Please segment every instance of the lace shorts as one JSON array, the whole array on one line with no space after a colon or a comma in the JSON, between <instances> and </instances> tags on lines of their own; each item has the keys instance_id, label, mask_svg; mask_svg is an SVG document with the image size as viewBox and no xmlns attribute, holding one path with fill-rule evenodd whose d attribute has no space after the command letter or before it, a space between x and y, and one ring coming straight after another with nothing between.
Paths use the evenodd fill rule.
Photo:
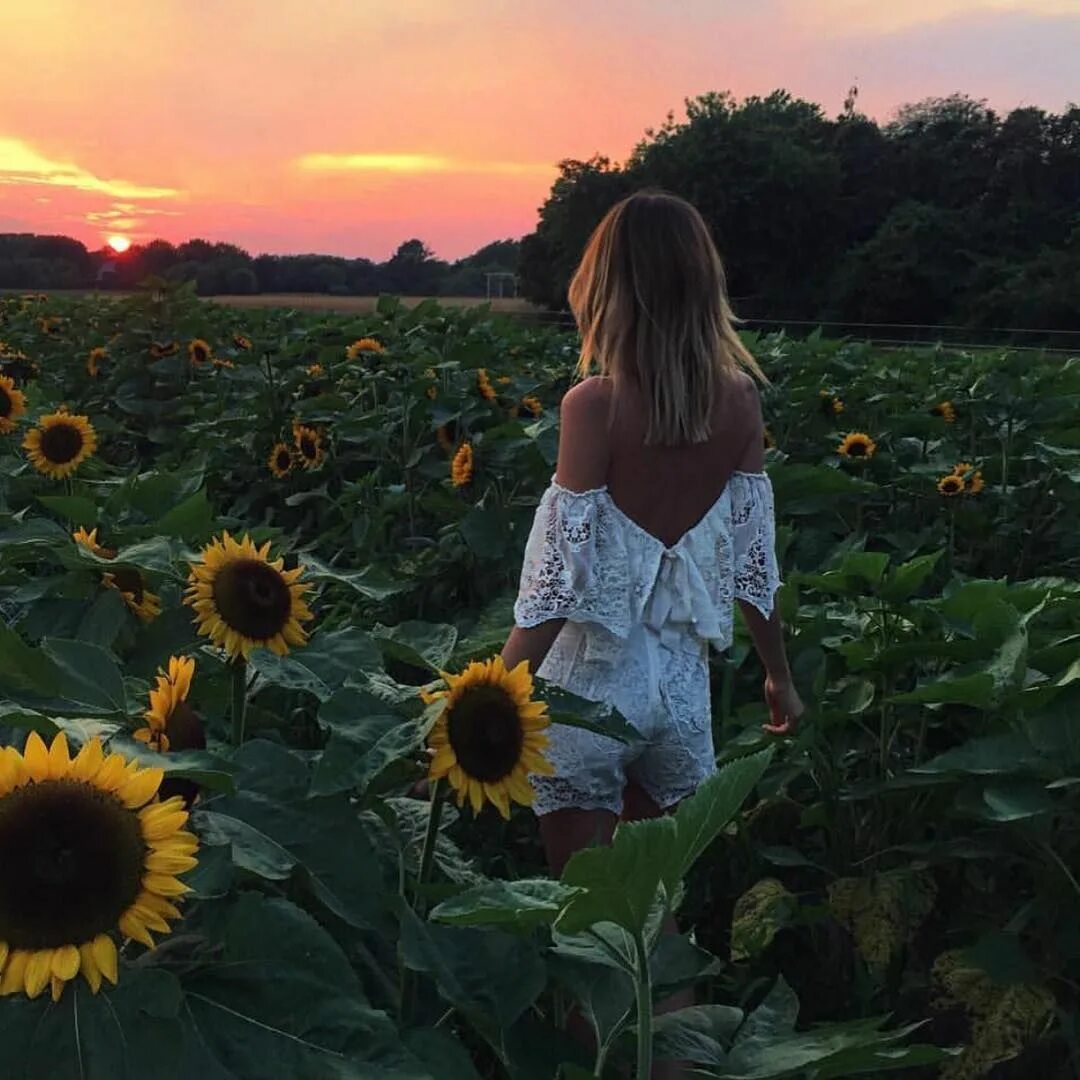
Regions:
<instances>
[{"instance_id":1,"label":"lace shorts","mask_svg":"<svg viewBox=\"0 0 1080 1080\"><path fill-rule=\"evenodd\" d=\"M635 725L641 732L641 742L627 743L583 729L556 724L549 729L549 745L545 755L557 769L554 776L531 776L535 794L533 810L538 816L565 808L604 809L617 814L622 812L624 791L630 781L634 782L662 809L670 808L693 793L716 769L711 727L707 714L702 724L688 725L674 721L664 709L645 726L635 718Z\"/></svg>"}]
</instances>

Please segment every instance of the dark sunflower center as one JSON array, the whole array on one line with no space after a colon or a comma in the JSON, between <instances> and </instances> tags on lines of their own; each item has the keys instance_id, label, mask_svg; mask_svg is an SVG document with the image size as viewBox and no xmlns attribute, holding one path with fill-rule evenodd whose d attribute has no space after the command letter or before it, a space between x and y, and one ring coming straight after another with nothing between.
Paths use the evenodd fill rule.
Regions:
<instances>
[{"instance_id":1,"label":"dark sunflower center","mask_svg":"<svg viewBox=\"0 0 1080 1080\"><path fill-rule=\"evenodd\" d=\"M278 451L276 460L278 469L282 471L288 470L291 463L291 455L287 449L282 449Z\"/></svg>"},{"instance_id":2,"label":"dark sunflower center","mask_svg":"<svg viewBox=\"0 0 1080 1080\"><path fill-rule=\"evenodd\" d=\"M300 450L304 457L310 459L317 457L318 447L316 439L310 435L304 434L300 440Z\"/></svg>"},{"instance_id":3,"label":"dark sunflower center","mask_svg":"<svg viewBox=\"0 0 1080 1080\"><path fill-rule=\"evenodd\" d=\"M467 689L450 710L448 720L448 735L459 764L468 775L487 782L495 782L507 776L518 762L523 743L523 732L515 703L501 687L489 685L480 685Z\"/></svg>"},{"instance_id":4,"label":"dark sunflower center","mask_svg":"<svg viewBox=\"0 0 1080 1080\"><path fill-rule=\"evenodd\" d=\"M83 448L83 437L80 431L70 423L60 422L48 428L41 435L41 450L47 460L55 464L64 464L74 459Z\"/></svg>"},{"instance_id":5,"label":"dark sunflower center","mask_svg":"<svg viewBox=\"0 0 1080 1080\"><path fill-rule=\"evenodd\" d=\"M136 814L125 809L117 799L83 782L60 780L23 786L0 801L0 939L17 949L46 949L68 944L81 944L112 928L140 891L146 849Z\"/></svg>"},{"instance_id":6,"label":"dark sunflower center","mask_svg":"<svg viewBox=\"0 0 1080 1080\"><path fill-rule=\"evenodd\" d=\"M207 352L204 346L196 345L193 351L195 358L200 361L205 360Z\"/></svg>"},{"instance_id":7,"label":"dark sunflower center","mask_svg":"<svg viewBox=\"0 0 1080 1080\"><path fill-rule=\"evenodd\" d=\"M289 619L291 611L291 595L288 586L276 570L261 560L241 559L225 565L215 576L212 589L214 601L222 619L230 628L253 640L267 640L282 631Z\"/></svg>"},{"instance_id":8,"label":"dark sunflower center","mask_svg":"<svg viewBox=\"0 0 1080 1080\"><path fill-rule=\"evenodd\" d=\"M113 581L121 592L132 594L136 603L142 603L144 588L143 580L139 571L132 568L122 568L113 572Z\"/></svg>"},{"instance_id":9,"label":"dark sunflower center","mask_svg":"<svg viewBox=\"0 0 1080 1080\"><path fill-rule=\"evenodd\" d=\"M858 457L865 456L866 452L866 444L860 441L851 443L848 451L850 456Z\"/></svg>"},{"instance_id":10,"label":"dark sunflower center","mask_svg":"<svg viewBox=\"0 0 1080 1080\"><path fill-rule=\"evenodd\" d=\"M3 387L0 387L0 417L9 417L13 408L13 403L11 397Z\"/></svg>"}]
</instances>

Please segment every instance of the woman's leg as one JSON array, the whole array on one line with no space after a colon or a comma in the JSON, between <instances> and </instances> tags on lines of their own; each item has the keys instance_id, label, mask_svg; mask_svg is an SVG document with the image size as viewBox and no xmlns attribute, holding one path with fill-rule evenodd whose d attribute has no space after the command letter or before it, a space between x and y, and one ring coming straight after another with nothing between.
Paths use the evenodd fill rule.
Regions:
<instances>
[{"instance_id":1,"label":"woman's leg","mask_svg":"<svg viewBox=\"0 0 1080 1080\"><path fill-rule=\"evenodd\" d=\"M621 820L629 822L660 817L667 813L674 813L678 805L662 810L642 787L630 780L624 791L624 802ZM655 1004L655 1014L663 1014L691 1006L695 1003L693 988L686 988ZM653 1066L652 1080L680 1080L687 1075L683 1062L661 1062ZM669 916L663 928L665 934L678 934L679 930L674 917Z\"/></svg>"}]
</instances>

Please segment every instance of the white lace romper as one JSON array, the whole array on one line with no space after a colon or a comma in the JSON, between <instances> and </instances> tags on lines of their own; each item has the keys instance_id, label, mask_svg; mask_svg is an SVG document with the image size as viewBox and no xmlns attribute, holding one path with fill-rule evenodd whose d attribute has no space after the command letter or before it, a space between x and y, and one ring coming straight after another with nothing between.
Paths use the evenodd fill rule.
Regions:
<instances>
[{"instance_id":1,"label":"white lace romper","mask_svg":"<svg viewBox=\"0 0 1080 1080\"><path fill-rule=\"evenodd\" d=\"M747 600L768 618L780 580L776 561L773 493L765 473L736 472L707 514L670 549L617 508L606 488L574 493L553 480L538 506L526 549L515 608L516 625L527 628L554 619L567 620L537 674L578 696L612 705L641 735L631 744L575 727L553 724L547 754L557 772L552 777L532 776L537 815L564 808L620 810L627 779L635 780L660 807L672 807L715 771L708 670L708 645L725 650L731 643L735 599Z\"/></svg>"}]
</instances>

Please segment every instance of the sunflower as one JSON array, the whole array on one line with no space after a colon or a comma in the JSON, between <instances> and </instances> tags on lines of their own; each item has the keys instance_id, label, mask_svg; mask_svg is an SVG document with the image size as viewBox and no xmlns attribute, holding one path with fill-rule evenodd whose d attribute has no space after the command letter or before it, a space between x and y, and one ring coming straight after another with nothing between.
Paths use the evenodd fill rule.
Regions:
<instances>
[{"instance_id":1,"label":"sunflower","mask_svg":"<svg viewBox=\"0 0 1080 1080\"><path fill-rule=\"evenodd\" d=\"M215 368L234 368L235 366L234 362L230 359L226 357L220 357L214 354L211 358L212 363Z\"/></svg>"},{"instance_id":2,"label":"sunflower","mask_svg":"<svg viewBox=\"0 0 1080 1080\"><path fill-rule=\"evenodd\" d=\"M247 351L252 348L252 343L249 338L241 334L234 334L233 339L233 343L234 347L240 350Z\"/></svg>"},{"instance_id":3,"label":"sunflower","mask_svg":"<svg viewBox=\"0 0 1080 1080\"><path fill-rule=\"evenodd\" d=\"M847 435L837 449L837 453L842 456L854 458L868 458L873 456L876 451L876 444L870 436L864 433L855 432Z\"/></svg>"},{"instance_id":4,"label":"sunflower","mask_svg":"<svg viewBox=\"0 0 1080 1080\"><path fill-rule=\"evenodd\" d=\"M975 471L967 481L967 494L972 495L976 495L982 492L986 486L981 471Z\"/></svg>"},{"instance_id":5,"label":"sunflower","mask_svg":"<svg viewBox=\"0 0 1080 1080\"><path fill-rule=\"evenodd\" d=\"M470 443L465 442L458 449L451 464L451 479L454 487L463 487L471 481L473 470L473 451Z\"/></svg>"},{"instance_id":6,"label":"sunflower","mask_svg":"<svg viewBox=\"0 0 1080 1080\"><path fill-rule=\"evenodd\" d=\"M205 747L205 734L200 720L187 701L195 669L195 661L188 657L171 656L166 670L159 669L155 687L149 691L149 707L144 714L147 726L134 731L134 738L160 752Z\"/></svg>"},{"instance_id":7,"label":"sunflower","mask_svg":"<svg viewBox=\"0 0 1080 1080\"><path fill-rule=\"evenodd\" d=\"M323 462L325 458L325 450L320 432L315 428L294 422L293 430L294 442L299 460L304 468L310 470L318 468Z\"/></svg>"},{"instance_id":8,"label":"sunflower","mask_svg":"<svg viewBox=\"0 0 1080 1080\"><path fill-rule=\"evenodd\" d=\"M117 552L113 549L102 547L97 541L97 527L89 532L82 526L73 533L73 538L78 545L98 557L104 559L112 559L116 557Z\"/></svg>"},{"instance_id":9,"label":"sunflower","mask_svg":"<svg viewBox=\"0 0 1080 1080\"><path fill-rule=\"evenodd\" d=\"M446 425L440 425L436 430L436 439L441 448L448 454L454 453L454 442Z\"/></svg>"},{"instance_id":10,"label":"sunflower","mask_svg":"<svg viewBox=\"0 0 1080 1080\"><path fill-rule=\"evenodd\" d=\"M511 376L504 376L497 377L497 382L501 385L510 385L513 381Z\"/></svg>"},{"instance_id":11,"label":"sunflower","mask_svg":"<svg viewBox=\"0 0 1080 1080\"><path fill-rule=\"evenodd\" d=\"M843 401L826 390L819 391L821 410L825 415L830 417L838 415L844 411L845 407Z\"/></svg>"},{"instance_id":12,"label":"sunflower","mask_svg":"<svg viewBox=\"0 0 1080 1080\"><path fill-rule=\"evenodd\" d=\"M90 351L87 360L86 368L89 376L96 379L100 373L101 366L108 357L108 352L106 348L102 347L96 347Z\"/></svg>"},{"instance_id":13,"label":"sunflower","mask_svg":"<svg viewBox=\"0 0 1080 1080\"><path fill-rule=\"evenodd\" d=\"M16 388L14 380L8 376L0 375L0 434L8 434L15 430L16 422L26 411L25 395Z\"/></svg>"},{"instance_id":14,"label":"sunflower","mask_svg":"<svg viewBox=\"0 0 1080 1080\"><path fill-rule=\"evenodd\" d=\"M151 344L150 349L151 356L155 359L161 359L165 357L173 355L178 351L179 347L177 343L170 341L171 342L161 343L155 342Z\"/></svg>"},{"instance_id":15,"label":"sunflower","mask_svg":"<svg viewBox=\"0 0 1080 1080\"><path fill-rule=\"evenodd\" d=\"M323 365L317 362L311 364L305 369L308 376L315 378L323 376L325 372Z\"/></svg>"},{"instance_id":16,"label":"sunflower","mask_svg":"<svg viewBox=\"0 0 1080 1080\"><path fill-rule=\"evenodd\" d=\"M346 355L348 360L356 360L362 353L367 352L379 354L383 353L387 350L377 339L370 337L365 337L355 341L346 348Z\"/></svg>"},{"instance_id":17,"label":"sunflower","mask_svg":"<svg viewBox=\"0 0 1080 1080\"><path fill-rule=\"evenodd\" d=\"M477 383L478 391L485 400L492 402L496 400L496 392L489 379L486 369L480 368L477 373Z\"/></svg>"},{"instance_id":18,"label":"sunflower","mask_svg":"<svg viewBox=\"0 0 1080 1080\"><path fill-rule=\"evenodd\" d=\"M965 489L965 481L963 477L954 473L942 477L937 483L937 490L941 495L949 497L955 496L963 493Z\"/></svg>"},{"instance_id":19,"label":"sunflower","mask_svg":"<svg viewBox=\"0 0 1080 1080\"><path fill-rule=\"evenodd\" d=\"M69 414L62 408L57 412L40 417L39 425L28 432L22 444L23 448L27 450L30 461L39 472L54 479L62 479L73 474L81 463L93 454L97 446L96 432L86 416Z\"/></svg>"},{"instance_id":20,"label":"sunflower","mask_svg":"<svg viewBox=\"0 0 1080 1080\"><path fill-rule=\"evenodd\" d=\"M966 462L961 462L956 465L952 471L953 474L964 477L974 469L974 465Z\"/></svg>"},{"instance_id":21,"label":"sunflower","mask_svg":"<svg viewBox=\"0 0 1080 1080\"><path fill-rule=\"evenodd\" d=\"M140 571L132 567L124 567L115 571L102 573L103 583L119 592L130 610L144 623L148 623L161 614L162 608L160 597L149 590Z\"/></svg>"},{"instance_id":22,"label":"sunflower","mask_svg":"<svg viewBox=\"0 0 1080 1080\"><path fill-rule=\"evenodd\" d=\"M188 346L188 352L190 361L193 365L198 366L209 360L211 356L211 347L204 339L193 339Z\"/></svg>"},{"instance_id":23,"label":"sunflower","mask_svg":"<svg viewBox=\"0 0 1080 1080\"><path fill-rule=\"evenodd\" d=\"M945 400L936 404L930 409L930 413L935 416L940 417L946 423L952 424L956 421L956 411L951 401Z\"/></svg>"},{"instance_id":24,"label":"sunflower","mask_svg":"<svg viewBox=\"0 0 1080 1080\"><path fill-rule=\"evenodd\" d=\"M768 427L763 427L763 447L766 449L776 449L776 442L774 437Z\"/></svg>"},{"instance_id":25,"label":"sunflower","mask_svg":"<svg viewBox=\"0 0 1080 1080\"><path fill-rule=\"evenodd\" d=\"M44 334L49 335L57 333L63 320L59 317L55 316L49 316L39 319L39 327Z\"/></svg>"},{"instance_id":26,"label":"sunflower","mask_svg":"<svg viewBox=\"0 0 1080 1080\"><path fill-rule=\"evenodd\" d=\"M161 614L162 608L160 597L149 590L139 569L132 567L123 567L102 574L102 583L117 590L130 610L144 623L148 623ZM112 560L118 553L97 543L97 527L89 532L81 527L73 533L73 538L78 545L101 559Z\"/></svg>"},{"instance_id":27,"label":"sunflower","mask_svg":"<svg viewBox=\"0 0 1080 1080\"><path fill-rule=\"evenodd\" d=\"M192 564L185 601L195 609L198 633L224 649L232 660L240 656L248 658L253 648L263 645L279 656L287 655L290 647L305 644L307 634L300 624L314 617L302 596L312 586L297 581L304 571L302 565L285 572L283 559L269 560L269 541L259 550L247 535L238 543L226 531L220 540L216 538L202 550L200 562Z\"/></svg>"},{"instance_id":28,"label":"sunflower","mask_svg":"<svg viewBox=\"0 0 1080 1080\"><path fill-rule=\"evenodd\" d=\"M283 478L291 472L294 464L294 455L292 449L283 442L278 442L273 448L268 460L268 466L272 474L279 479Z\"/></svg>"},{"instance_id":29,"label":"sunflower","mask_svg":"<svg viewBox=\"0 0 1080 1080\"><path fill-rule=\"evenodd\" d=\"M528 395L522 399L522 405L531 413L534 418L539 417L543 411L543 406L539 398L534 395Z\"/></svg>"},{"instance_id":30,"label":"sunflower","mask_svg":"<svg viewBox=\"0 0 1080 1080\"><path fill-rule=\"evenodd\" d=\"M49 747L32 731L21 754L9 746L0 751L0 937L0 996L21 993L36 999L48 986L55 1002L80 972L95 994L105 978L114 985L118 978L118 953L113 933L154 947L152 933L170 933L169 921L181 918L173 901L188 890L178 876L197 865L198 840L183 828L188 818L181 799L158 800L163 770L141 767L116 753L106 755L98 738L89 739L72 760L64 733L57 734Z\"/></svg>"},{"instance_id":31,"label":"sunflower","mask_svg":"<svg viewBox=\"0 0 1080 1080\"><path fill-rule=\"evenodd\" d=\"M6 376L16 380L27 381L36 378L40 375L40 365L35 361L30 359L23 351L9 351L0 353L0 375Z\"/></svg>"},{"instance_id":32,"label":"sunflower","mask_svg":"<svg viewBox=\"0 0 1080 1080\"><path fill-rule=\"evenodd\" d=\"M546 704L532 701L533 681L525 660L508 672L501 657L483 662L471 662L460 675L441 673L449 689L422 694L428 704L441 700L446 702L429 736L428 745L434 753L429 772L431 780L446 777L456 793L459 807L467 796L474 811L478 813L487 799L508 819L511 800L530 806L534 795L528 780L529 773L551 775L554 770L542 753L548 742L545 730L550 724Z\"/></svg>"}]
</instances>

